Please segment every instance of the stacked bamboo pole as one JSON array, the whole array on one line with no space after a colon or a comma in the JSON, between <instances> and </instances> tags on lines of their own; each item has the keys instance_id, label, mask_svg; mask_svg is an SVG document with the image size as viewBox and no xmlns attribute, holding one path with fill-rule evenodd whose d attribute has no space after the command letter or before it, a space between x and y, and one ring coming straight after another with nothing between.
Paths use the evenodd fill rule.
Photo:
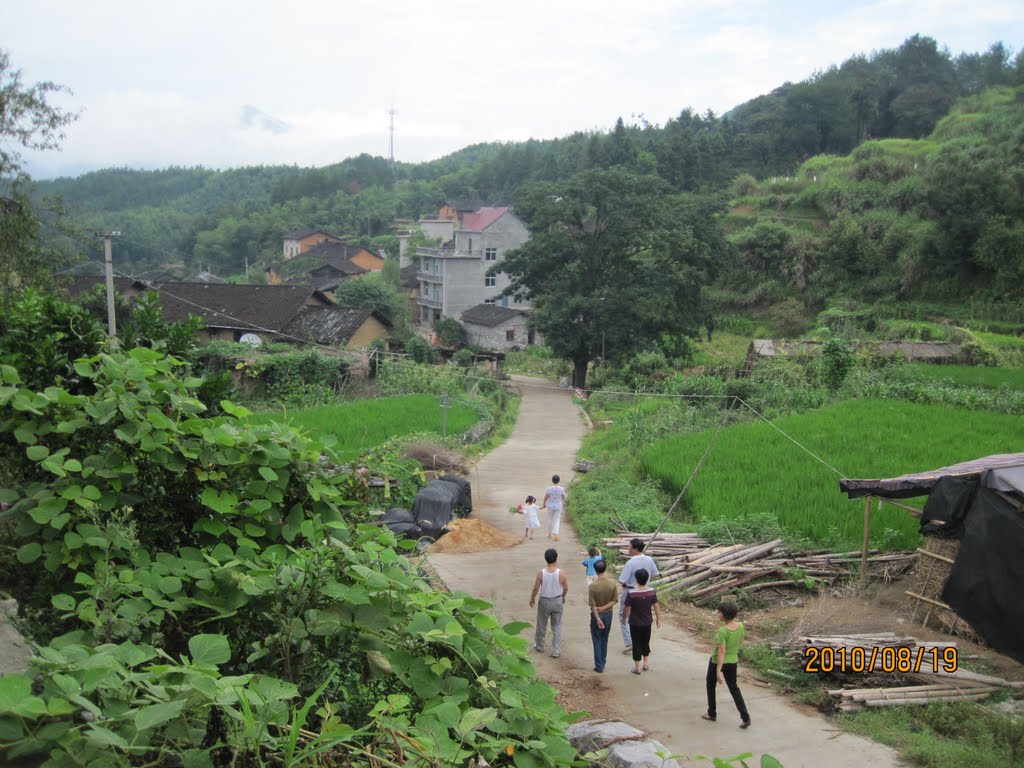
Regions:
<instances>
[{"instance_id":1,"label":"stacked bamboo pole","mask_svg":"<svg viewBox=\"0 0 1024 768\"><path fill-rule=\"evenodd\" d=\"M956 643L921 641L909 636L897 636L894 632L859 633L824 636L798 636L788 643L773 646L785 650L802 668L807 662L806 649L810 647L832 648L835 661L834 674L848 674L851 680L878 682L897 680L913 681L919 685L883 685L872 687L846 687L829 691L841 712L849 713L871 708L925 704L939 702L980 700L1000 690L1024 688L1024 682L1015 682L958 669L948 673L943 663L933 664L930 649L956 647ZM914 659L922 648L926 662L921 664L918 672L899 673L883 670L882 656L871 653L875 649L909 648ZM863 651L861 666L868 665L870 669L842 669L840 659L850 660L854 647Z\"/></svg>"},{"instance_id":2,"label":"stacked bamboo pole","mask_svg":"<svg viewBox=\"0 0 1024 768\"><path fill-rule=\"evenodd\" d=\"M795 571L818 582L832 583L849 577L849 566L860 561L861 552L830 553L826 551L792 554L784 552L781 538L764 544L710 545L695 533L663 533L644 549L645 553L657 559L660 573L650 584L663 593L685 589L695 604L701 605L724 593L740 587L749 590L801 586L800 581L790 578L764 581L767 577L778 576L788 571ZM871 550L867 561L870 575L889 578L912 568L917 558L913 553L881 554L876 550ZM633 537L647 542L649 535L620 530L618 536L604 540L604 546L626 555Z\"/></svg>"}]
</instances>

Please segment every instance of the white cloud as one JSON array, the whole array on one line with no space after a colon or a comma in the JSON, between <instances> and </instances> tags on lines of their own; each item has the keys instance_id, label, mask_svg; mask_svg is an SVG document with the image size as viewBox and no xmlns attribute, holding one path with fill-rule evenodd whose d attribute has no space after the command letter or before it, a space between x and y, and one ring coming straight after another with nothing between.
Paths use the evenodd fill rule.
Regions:
<instances>
[{"instance_id":1,"label":"white cloud","mask_svg":"<svg viewBox=\"0 0 1024 768\"><path fill-rule=\"evenodd\" d=\"M204 164L218 167L264 163L327 164L364 151L382 155L387 149L387 106L398 107L396 146L399 159L414 161L434 157L478 141L556 137L578 130L610 127L617 117L641 112L659 124L685 107L722 113L738 103L860 52L895 46L914 32L932 36L955 52L983 49L998 38L1015 47L1024 37L1024 19L1017 0L843 0L839 2L748 0L527 0L501 5L454 0L440 6L418 1L320 0L147 3L109 0L98 5L69 0L46 0L5 8L5 27L12 59L30 81L48 79L69 85L76 93L69 105L87 108L81 120L69 129L63 153L32 157L32 172L49 175L59 169L124 165ZM277 133L238 124L245 104L255 107L252 119L257 125L290 129Z\"/></svg>"}]
</instances>

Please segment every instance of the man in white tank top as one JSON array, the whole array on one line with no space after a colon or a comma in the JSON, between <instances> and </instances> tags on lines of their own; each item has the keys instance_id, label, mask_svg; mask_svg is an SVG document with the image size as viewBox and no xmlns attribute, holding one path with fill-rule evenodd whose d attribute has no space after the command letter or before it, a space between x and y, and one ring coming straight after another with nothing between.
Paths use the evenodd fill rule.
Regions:
<instances>
[{"instance_id":1,"label":"man in white tank top","mask_svg":"<svg viewBox=\"0 0 1024 768\"><path fill-rule=\"evenodd\" d=\"M531 595L529 605L537 608L537 616L534 648L540 652L544 652L547 624L550 619L552 633L552 657L557 658L561 655L561 631L564 606L568 587L566 575L557 567L558 552L551 547L544 554L547 565L538 572Z\"/></svg>"}]
</instances>

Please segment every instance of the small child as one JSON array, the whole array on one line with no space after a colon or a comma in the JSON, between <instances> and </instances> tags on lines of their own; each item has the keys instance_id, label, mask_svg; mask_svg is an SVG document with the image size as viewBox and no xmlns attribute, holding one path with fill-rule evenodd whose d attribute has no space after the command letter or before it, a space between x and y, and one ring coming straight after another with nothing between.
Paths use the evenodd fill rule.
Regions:
<instances>
[{"instance_id":1,"label":"small child","mask_svg":"<svg viewBox=\"0 0 1024 768\"><path fill-rule=\"evenodd\" d=\"M716 703L716 684L726 684L741 718L740 728L748 728L752 723L737 682L738 653L746 632L743 624L737 621L738 608L734 602L726 600L719 605L719 615L722 625L715 633L714 640L715 647L709 662L706 680L708 711L700 716L705 720L715 721L717 716Z\"/></svg>"},{"instance_id":2,"label":"small child","mask_svg":"<svg viewBox=\"0 0 1024 768\"><path fill-rule=\"evenodd\" d=\"M604 559L602 554L596 546L591 546L588 550L588 557L582 561L582 565L586 568L586 579L588 584L593 583L597 578L597 573L594 566L599 561Z\"/></svg>"},{"instance_id":3,"label":"small child","mask_svg":"<svg viewBox=\"0 0 1024 768\"><path fill-rule=\"evenodd\" d=\"M525 505L522 509L525 519L524 539L533 539L533 531L540 527L539 510L534 496L530 495L526 497Z\"/></svg>"}]
</instances>

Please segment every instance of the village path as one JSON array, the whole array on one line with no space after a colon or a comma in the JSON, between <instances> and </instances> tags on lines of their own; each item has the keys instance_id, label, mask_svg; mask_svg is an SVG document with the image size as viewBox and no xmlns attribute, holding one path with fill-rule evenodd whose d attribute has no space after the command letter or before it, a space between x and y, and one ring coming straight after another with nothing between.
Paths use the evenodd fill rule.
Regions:
<instances>
[{"instance_id":1,"label":"village path","mask_svg":"<svg viewBox=\"0 0 1024 768\"><path fill-rule=\"evenodd\" d=\"M570 583L563 630L563 654L557 659L534 652L534 660L540 674L558 690L572 690L583 695L572 697L571 706L582 709L588 706L644 730L678 755L726 757L746 752L775 755L786 768L880 768L899 765L895 751L869 740L832 729L824 717L796 709L783 695L752 684L740 665L740 684L754 724L747 730L738 729L739 718L726 689L719 691L719 721L709 724L698 717L706 708L704 679L709 652L669 619L652 638L651 672L638 677L630 673L631 657L622 653L624 645L618 625L613 627L605 673L594 673L582 548L571 523L572 495L567 506L570 522L563 521L561 540L554 544ZM523 518L507 511L531 493L541 499L552 474L560 474L566 486L571 480L573 462L586 428L569 391L553 388L549 381L514 377L522 395L518 422L510 438L479 462L471 474L475 517L503 531L522 535ZM494 602L501 621L535 621L535 611L528 606L531 588L549 542L542 526L536 539L505 550L463 554L429 554L430 563L449 588ZM682 766L708 766L707 762L681 758ZM522 635L532 640L532 627ZM546 526L546 512L541 512L541 523Z\"/></svg>"}]
</instances>

